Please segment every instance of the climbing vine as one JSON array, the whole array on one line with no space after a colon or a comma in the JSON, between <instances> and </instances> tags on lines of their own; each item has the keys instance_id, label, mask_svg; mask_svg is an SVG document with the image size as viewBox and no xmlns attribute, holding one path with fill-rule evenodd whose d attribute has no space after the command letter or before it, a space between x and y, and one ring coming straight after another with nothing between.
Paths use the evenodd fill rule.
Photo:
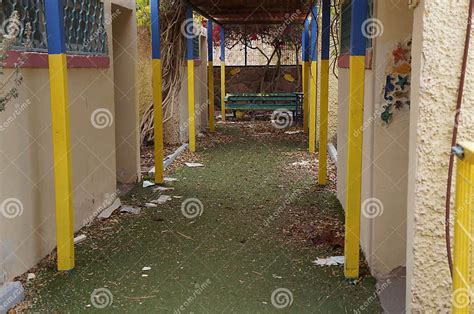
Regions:
<instances>
[{"instance_id":1,"label":"climbing vine","mask_svg":"<svg viewBox=\"0 0 474 314\"><path fill-rule=\"evenodd\" d=\"M161 42L163 90L163 101L164 123L168 123L176 113L174 108L178 108L179 96L184 75L182 67L182 64L185 53L185 44L184 37L181 33L182 25L185 19L185 7L181 0L166 0L161 2L160 12L161 32ZM140 126L141 142L143 143L152 142L154 138L153 120L154 112L152 102L146 105ZM145 27L149 33L150 21L150 11L149 0L137 0L137 14L138 24Z\"/></svg>"},{"instance_id":2,"label":"climbing vine","mask_svg":"<svg viewBox=\"0 0 474 314\"><path fill-rule=\"evenodd\" d=\"M25 50L31 47L31 37L32 31L30 22L23 26L20 20L20 14L15 10L10 17L4 22L2 30L3 34L0 38L0 75L2 78L0 85L0 112L3 112L11 101L19 97L19 93L18 89L22 82L23 78L20 72L20 68L26 60L26 54L22 54L15 64L13 71L8 76L4 77L5 75L4 69L6 61L8 57L8 53L16 42L19 36L25 36Z\"/></svg>"},{"instance_id":3,"label":"climbing vine","mask_svg":"<svg viewBox=\"0 0 474 314\"><path fill-rule=\"evenodd\" d=\"M225 27L226 35L226 39L225 46L230 49L238 45L246 46L248 49L257 50L266 59L265 70L260 85L260 92L272 92L278 89L278 85L281 69L283 49L289 47L295 50L297 56L301 48L301 41L302 25L289 23L272 25L230 25ZM266 74L273 62L275 65L276 69L271 80L272 84L268 85L273 90L264 90L264 85ZM273 48L269 51L266 51L257 45L258 42ZM220 40L215 40L215 44L219 44ZM287 20L291 23L291 17Z\"/></svg>"}]
</instances>

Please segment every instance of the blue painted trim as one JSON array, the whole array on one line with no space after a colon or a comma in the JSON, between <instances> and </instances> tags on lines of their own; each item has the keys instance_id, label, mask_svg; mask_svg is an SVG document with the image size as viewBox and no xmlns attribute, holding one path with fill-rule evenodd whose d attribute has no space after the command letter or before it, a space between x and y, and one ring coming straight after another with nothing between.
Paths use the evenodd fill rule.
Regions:
<instances>
[{"instance_id":1,"label":"blue painted trim","mask_svg":"<svg viewBox=\"0 0 474 314\"><path fill-rule=\"evenodd\" d=\"M151 12L151 22L152 44L152 59L161 59L161 41L160 36L161 32L160 27L160 0L150 0Z\"/></svg>"},{"instance_id":2,"label":"blue painted trim","mask_svg":"<svg viewBox=\"0 0 474 314\"><path fill-rule=\"evenodd\" d=\"M193 30L194 26L193 15L193 10L192 6L189 5L186 9L186 13L185 17L186 17L185 23L186 23L185 27L186 35L186 52L187 60L194 60L194 48L193 41L194 37Z\"/></svg>"},{"instance_id":3,"label":"blue painted trim","mask_svg":"<svg viewBox=\"0 0 474 314\"><path fill-rule=\"evenodd\" d=\"M322 43L321 59L324 60L329 60L330 52L330 43L331 21L331 13L330 0L323 0L322 11L322 40L321 45Z\"/></svg>"},{"instance_id":4,"label":"blue painted trim","mask_svg":"<svg viewBox=\"0 0 474 314\"><path fill-rule=\"evenodd\" d=\"M220 26L220 59L221 61L225 61L225 30L223 26Z\"/></svg>"},{"instance_id":5,"label":"blue painted trim","mask_svg":"<svg viewBox=\"0 0 474 314\"><path fill-rule=\"evenodd\" d=\"M208 61L213 61L213 24L212 20L208 19L207 24L207 33L208 51Z\"/></svg>"},{"instance_id":6,"label":"blue painted trim","mask_svg":"<svg viewBox=\"0 0 474 314\"><path fill-rule=\"evenodd\" d=\"M46 0L45 5L46 25L48 45L48 54L61 54L66 53L65 37L64 14L64 10L63 5L61 0Z\"/></svg>"},{"instance_id":7,"label":"blue painted trim","mask_svg":"<svg viewBox=\"0 0 474 314\"><path fill-rule=\"evenodd\" d=\"M310 53L309 36L309 28L310 22L307 18L304 23L303 31L302 36L302 59L304 62L309 61L310 57Z\"/></svg>"},{"instance_id":8,"label":"blue painted trim","mask_svg":"<svg viewBox=\"0 0 474 314\"><path fill-rule=\"evenodd\" d=\"M368 18L368 0L353 0L352 3L351 29L351 41L350 54L353 56L365 56L366 50L366 46L367 38L363 34L362 28L363 24Z\"/></svg>"},{"instance_id":9,"label":"blue painted trim","mask_svg":"<svg viewBox=\"0 0 474 314\"><path fill-rule=\"evenodd\" d=\"M318 8L315 4L312 8L311 30L311 61L317 61L318 59L317 49L318 29L317 17L318 15Z\"/></svg>"}]
</instances>

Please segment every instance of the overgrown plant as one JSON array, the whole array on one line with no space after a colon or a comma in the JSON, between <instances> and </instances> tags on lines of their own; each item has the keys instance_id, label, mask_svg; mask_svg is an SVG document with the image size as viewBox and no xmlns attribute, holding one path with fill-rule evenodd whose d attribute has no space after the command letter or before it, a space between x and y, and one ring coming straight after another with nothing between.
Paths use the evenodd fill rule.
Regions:
<instances>
[{"instance_id":1,"label":"overgrown plant","mask_svg":"<svg viewBox=\"0 0 474 314\"><path fill-rule=\"evenodd\" d=\"M5 74L4 69L6 61L8 57L8 53L12 48L16 42L19 36L25 36L25 49L31 48L31 37L32 31L31 24L27 23L24 28L20 20L20 16L18 12L14 11L8 20L4 23L3 36L1 36L0 49L0 76L2 76L2 82L0 84L0 112L3 112L11 101L19 97L18 89L23 80L20 69L26 60L26 55L22 54L15 64L13 71L4 79L3 78Z\"/></svg>"},{"instance_id":2,"label":"overgrown plant","mask_svg":"<svg viewBox=\"0 0 474 314\"><path fill-rule=\"evenodd\" d=\"M245 46L249 49L256 50L262 54L266 60L266 67L260 85L260 92L272 92L278 89L278 85L282 61L283 49L290 46L298 55L301 49L301 40L302 26L298 24L283 24L281 25L232 25L226 26L226 46L231 49L238 44ZM266 73L273 62L276 68L269 86L270 90L265 90L264 84ZM260 48L256 43L260 43L272 47L271 51L266 51Z\"/></svg>"},{"instance_id":3,"label":"overgrown plant","mask_svg":"<svg viewBox=\"0 0 474 314\"><path fill-rule=\"evenodd\" d=\"M164 124L170 122L175 114L175 109L178 108L179 95L184 77L184 73L182 67L185 54L185 38L182 33L182 26L185 20L185 4L179 0L165 0L160 3L161 42L163 93L163 102ZM154 141L153 115L154 117L153 103L149 103L145 109L140 125L141 143L148 143ZM150 11L149 0L137 0L137 10L138 24L149 29L151 20Z\"/></svg>"}]
</instances>

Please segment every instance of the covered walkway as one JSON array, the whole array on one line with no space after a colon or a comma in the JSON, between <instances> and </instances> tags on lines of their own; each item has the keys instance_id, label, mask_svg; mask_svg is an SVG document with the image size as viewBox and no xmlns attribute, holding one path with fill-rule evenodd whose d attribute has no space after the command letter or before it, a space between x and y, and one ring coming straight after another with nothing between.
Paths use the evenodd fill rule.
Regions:
<instances>
[{"instance_id":1,"label":"covered walkway","mask_svg":"<svg viewBox=\"0 0 474 314\"><path fill-rule=\"evenodd\" d=\"M153 192L154 187L145 188L137 187L121 200L126 204L139 207L163 195L182 196L156 208L143 209L140 215L115 213L107 222L98 222L80 232L87 234L87 240L77 246L77 267L73 273L57 273L54 259L47 259L37 273L37 278L29 289L33 310L52 312L77 312L89 309L95 310L102 305L106 311L152 311L181 313L274 312L280 307L290 313L336 313L353 312L366 304L365 310L373 313L381 311L375 292L375 284L364 265L359 285L348 285L343 279L343 266L320 267L313 263L316 258L342 254L343 222L342 210L334 194L334 174L330 172L331 183L323 189L314 185L314 170L304 164L312 158L307 152L303 134L289 135L272 127L268 121L256 124L247 123L218 126L218 134L198 141L203 150L195 155L187 155L176 163L181 166L173 173L165 173L180 180L166 185L174 191ZM203 203L198 216L188 212L188 217L182 214L181 204L191 199L198 199ZM204 168L188 168L182 165L184 160L204 163ZM281 291L280 299L272 298L273 291Z\"/></svg>"}]
</instances>

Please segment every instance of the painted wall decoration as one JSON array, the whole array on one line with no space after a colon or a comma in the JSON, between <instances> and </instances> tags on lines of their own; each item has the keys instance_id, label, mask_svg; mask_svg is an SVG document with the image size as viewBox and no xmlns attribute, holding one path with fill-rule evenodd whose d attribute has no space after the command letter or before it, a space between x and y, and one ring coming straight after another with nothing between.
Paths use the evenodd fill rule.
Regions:
<instances>
[{"instance_id":1,"label":"painted wall decoration","mask_svg":"<svg viewBox=\"0 0 474 314\"><path fill-rule=\"evenodd\" d=\"M382 107L381 120L388 125L393 121L395 113L405 107L410 108L410 95L411 73L411 39L406 41L398 43L391 51L387 65L387 67L383 92L384 103Z\"/></svg>"}]
</instances>

